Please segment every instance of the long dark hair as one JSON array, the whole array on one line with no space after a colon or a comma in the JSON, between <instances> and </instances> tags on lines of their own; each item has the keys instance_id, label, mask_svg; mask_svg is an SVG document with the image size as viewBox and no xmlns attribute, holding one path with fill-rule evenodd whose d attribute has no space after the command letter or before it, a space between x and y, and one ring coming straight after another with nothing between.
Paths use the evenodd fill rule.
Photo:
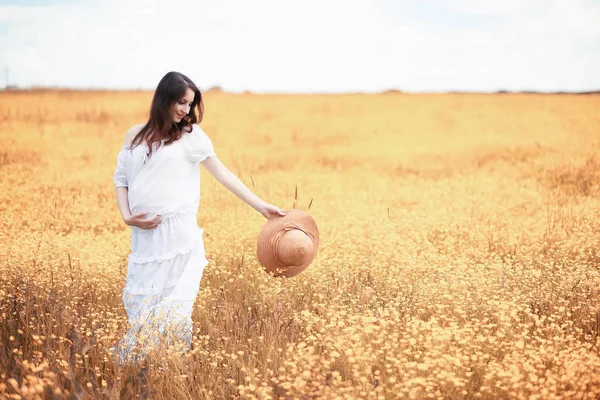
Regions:
<instances>
[{"instance_id":1,"label":"long dark hair","mask_svg":"<svg viewBox=\"0 0 600 400\"><path fill-rule=\"evenodd\" d=\"M162 140L166 140L164 144L168 145L180 139L184 131L191 132L193 124L201 122L204 114L204 107L201 92L191 79L179 72L171 71L166 74L160 81L154 93L150 111L150 117L148 121L132 141L132 149L144 142L148 144L149 148L148 156L152 155L153 143L158 142L158 148L162 144ZM173 122L170 111L173 105L183 97L188 88L194 92L194 99L191 104L189 113L178 123Z\"/></svg>"}]
</instances>

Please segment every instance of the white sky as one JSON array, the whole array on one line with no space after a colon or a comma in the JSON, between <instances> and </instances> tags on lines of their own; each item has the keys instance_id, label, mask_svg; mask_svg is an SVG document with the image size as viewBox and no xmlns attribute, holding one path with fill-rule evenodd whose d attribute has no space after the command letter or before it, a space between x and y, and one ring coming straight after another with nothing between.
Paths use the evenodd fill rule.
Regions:
<instances>
[{"instance_id":1,"label":"white sky","mask_svg":"<svg viewBox=\"0 0 600 400\"><path fill-rule=\"evenodd\" d=\"M372 92L390 89L413 91L471 90L475 91L516 90L600 90L600 1L596 0L264 0L34 0L12 1L0 0L0 67L9 69L9 83L24 87L40 85L81 88L134 88L153 89L166 71L175 70L188 75L202 90L217 84L230 91L285 92L333 92L356 91ZM0 87L4 87L5 79L0 74Z\"/></svg>"}]
</instances>

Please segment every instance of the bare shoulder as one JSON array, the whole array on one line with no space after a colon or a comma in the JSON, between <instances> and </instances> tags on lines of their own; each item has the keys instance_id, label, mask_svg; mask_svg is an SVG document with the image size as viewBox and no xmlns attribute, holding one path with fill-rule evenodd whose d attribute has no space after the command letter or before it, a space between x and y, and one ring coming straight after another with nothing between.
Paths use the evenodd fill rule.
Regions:
<instances>
[{"instance_id":1,"label":"bare shoulder","mask_svg":"<svg viewBox=\"0 0 600 400\"><path fill-rule=\"evenodd\" d=\"M128 129L128 130L125 137L124 143L126 144L130 144L133 140L134 138L140 131L145 125L145 123L141 123L143 124L137 124Z\"/></svg>"}]
</instances>

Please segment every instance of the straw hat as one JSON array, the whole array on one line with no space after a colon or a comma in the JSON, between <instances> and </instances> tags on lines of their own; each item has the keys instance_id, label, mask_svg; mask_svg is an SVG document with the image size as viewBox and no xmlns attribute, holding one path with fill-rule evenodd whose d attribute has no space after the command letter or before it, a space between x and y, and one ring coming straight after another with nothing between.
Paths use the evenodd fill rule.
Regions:
<instances>
[{"instance_id":1,"label":"straw hat","mask_svg":"<svg viewBox=\"0 0 600 400\"><path fill-rule=\"evenodd\" d=\"M267 272L277 276L292 277L305 270L315 257L317 253L319 242L319 235L317 226L313 218L304 211L293 209L286 212L286 216L279 216L269 219L262 228L258 237L257 257L260 263Z\"/></svg>"}]
</instances>

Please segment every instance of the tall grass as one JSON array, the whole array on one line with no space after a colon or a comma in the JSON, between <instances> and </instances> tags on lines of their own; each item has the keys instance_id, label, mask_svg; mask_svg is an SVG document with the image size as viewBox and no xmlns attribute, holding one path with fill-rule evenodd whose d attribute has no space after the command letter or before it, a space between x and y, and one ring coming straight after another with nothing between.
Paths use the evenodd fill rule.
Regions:
<instances>
[{"instance_id":1,"label":"tall grass","mask_svg":"<svg viewBox=\"0 0 600 400\"><path fill-rule=\"evenodd\" d=\"M116 366L105 351L125 333L126 315L121 300L130 235L118 214L111 180L118 150L128 127L146 119L151 92L44 92L0 94L0 245L0 398L149 398L158 399L239 398L498 399L598 398L600 394L600 163L596 154L600 139L599 96L488 95L419 95L267 96L208 93L204 126L223 162L263 199L285 208L309 208L320 229L321 245L316 261L301 275L288 280L271 278L257 265L256 237L265 220L202 171L202 197L198 221L204 229L208 261L194 311L195 334L192 351L185 357L159 353L136 366Z\"/></svg>"}]
</instances>

